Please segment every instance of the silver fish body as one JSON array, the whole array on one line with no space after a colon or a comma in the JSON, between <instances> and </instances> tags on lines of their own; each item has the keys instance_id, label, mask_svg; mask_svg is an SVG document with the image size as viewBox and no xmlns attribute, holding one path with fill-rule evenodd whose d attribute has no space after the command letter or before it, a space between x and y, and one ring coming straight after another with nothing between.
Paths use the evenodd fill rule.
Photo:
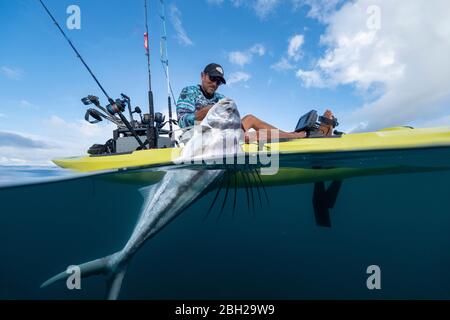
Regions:
<instances>
[{"instance_id":1,"label":"silver fish body","mask_svg":"<svg viewBox=\"0 0 450 320\"><path fill-rule=\"evenodd\" d=\"M206 189L224 174L224 170L211 170L178 169L167 171L162 180L155 186L144 188L144 200L140 216L130 237L123 249L111 255L79 265L83 278L93 275L104 274L108 276L108 286L106 298L111 299L117 299L128 264L134 255L145 242L156 234L166 225L203 194ZM179 160L183 162L197 160L203 157L221 157L242 152L239 143L242 137L240 116L236 106L231 99L223 99L210 109L191 139L183 149ZM47 286L53 283L67 279L69 275L64 271L44 282L41 287Z\"/></svg>"}]
</instances>

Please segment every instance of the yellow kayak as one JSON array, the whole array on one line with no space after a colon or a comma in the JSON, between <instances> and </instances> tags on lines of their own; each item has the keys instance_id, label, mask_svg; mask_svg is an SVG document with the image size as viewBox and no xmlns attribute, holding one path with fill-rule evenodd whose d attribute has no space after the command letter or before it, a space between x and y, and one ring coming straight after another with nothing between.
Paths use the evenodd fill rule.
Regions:
<instances>
[{"instance_id":1,"label":"yellow kayak","mask_svg":"<svg viewBox=\"0 0 450 320\"><path fill-rule=\"evenodd\" d=\"M413 129L408 127L394 127L372 132L345 134L340 137L331 137L298 139L276 143L267 143L259 150L256 144L244 145L244 151L253 153L259 152L278 152L282 158L284 155L308 155L321 154L325 156L328 154L361 151L400 150L442 147L450 147L450 127L426 128ZM124 169L146 168L155 166L170 165L179 157L181 148L164 148L136 151L125 154L87 156L58 159L52 161L60 167L82 172L89 172Z\"/></svg>"}]
</instances>

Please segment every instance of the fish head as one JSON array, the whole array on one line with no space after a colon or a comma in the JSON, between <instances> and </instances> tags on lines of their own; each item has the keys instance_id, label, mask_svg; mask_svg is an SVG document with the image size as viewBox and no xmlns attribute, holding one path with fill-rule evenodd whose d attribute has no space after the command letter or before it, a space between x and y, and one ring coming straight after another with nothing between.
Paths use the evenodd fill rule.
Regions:
<instances>
[{"instance_id":1,"label":"fish head","mask_svg":"<svg viewBox=\"0 0 450 320\"><path fill-rule=\"evenodd\" d=\"M191 161L187 159L205 159L210 157L215 158L220 158L226 155L241 153L242 149L240 143L243 139L243 133L240 115L235 103L232 99L225 98L216 103L209 111L201 123L193 128L193 134L190 140L187 142L182 151L179 160L180 162Z\"/></svg>"},{"instance_id":2,"label":"fish head","mask_svg":"<svg viewBox=\"0 0 450 320\"><path fill-rule=\"evenodd\" d=\"M220 100L210 109L206 116L201 123L201 126L205 129L215 129L224 130L228 129L239 130L241 129L241 120L239 112L235 103L232 99L225 98Z\"/></svg>"}]
</instances>

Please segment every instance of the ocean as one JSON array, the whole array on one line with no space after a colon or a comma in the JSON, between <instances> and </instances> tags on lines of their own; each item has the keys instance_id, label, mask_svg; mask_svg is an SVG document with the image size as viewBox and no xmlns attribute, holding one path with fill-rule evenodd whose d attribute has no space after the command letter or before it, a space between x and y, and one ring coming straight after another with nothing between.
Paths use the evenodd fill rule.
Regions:
<instances>
[{"instance_id":1,"label":"ocean","mask_svg":"<svg viewBox=\"0 0 450 320\"><path fill-rule=\"evenodd\" d=\"M443 154L421 149L416 152L432 161L432 168L411 170L378 172L344 178L334 208L330 210L331 227L317 226L312 202L314 182L303 181L298 184L265 186L269 200L257 201L256 190L253 208L248 209L246 188L237 189L236 212L232 212L231 198L227 200L222 215L218 206L206 217L216 192L210 192L194 203L152 238L145 243L130 263L122 287L119 299L439 299L450 299L450 211L448 203L450 174L447 148ZM105 292L105 276L96 276L81 279L81 289L68 290L65 281L40 289L42 282L68 267L112 254L122 248L128 239L138 218L143 200L140 190L150 184L154 186L163 173L161 169L81 175L55 168L0 167L0 299L103 299ZM217 203L224 201L221 193ZM408 157L401 160L408 165Z\"/></svg>"}]
</instances>

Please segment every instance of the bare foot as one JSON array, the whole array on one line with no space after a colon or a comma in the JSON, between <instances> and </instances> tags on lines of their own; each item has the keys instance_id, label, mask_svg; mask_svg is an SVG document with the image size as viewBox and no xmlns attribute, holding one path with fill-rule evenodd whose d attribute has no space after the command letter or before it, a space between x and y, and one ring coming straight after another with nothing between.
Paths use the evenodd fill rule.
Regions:
<instances>
[{"instance_id":1,"label":"bare foot","mask_svg":"<svg viewBox=\"0 0 450 320\"><path fill-rule=\"evenodd\" d=\"M321 123L319 129L325 136L330 136L332 135L333 127L332 125L328 125L323 123ZM333 120L334 117L332 111L328 109L324 112L323 117L324 117L328 119Z\"/></svg>"},{"instance_id":2,"label":"bare foot","mask_svg":"<svg viewBox=\"0 0 450 320\"><path fill-rule=\"evenodd\" d=\"M333 114L331 110L327 109L324 113L323 115L324 117L329 119L333 119Z\"/></svg>"}]
</instances>

